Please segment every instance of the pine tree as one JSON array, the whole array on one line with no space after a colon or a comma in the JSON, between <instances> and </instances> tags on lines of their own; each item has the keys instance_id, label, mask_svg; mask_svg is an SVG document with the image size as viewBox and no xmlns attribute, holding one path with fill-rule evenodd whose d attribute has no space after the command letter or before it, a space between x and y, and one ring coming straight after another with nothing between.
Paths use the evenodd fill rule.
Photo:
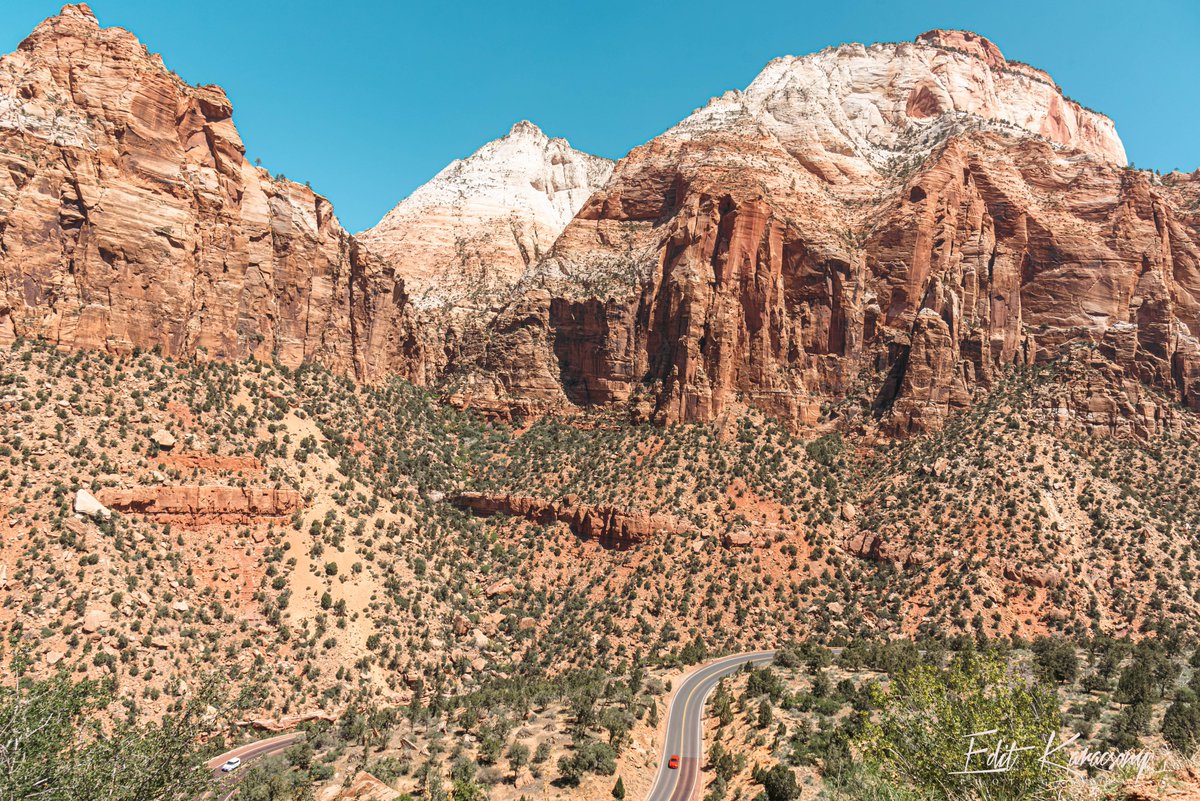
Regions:
<instances>
[{"instance_id":1,"label":"pine tree","mask_svg":"<svg viewBox=\"0 0 1200 801\"><path fill-rule=\"evenodd\" d=\"M1161 729L1164 740L1177 752L1185 757L1189 757L1195 752L1200 736L1200 703L1177 699L1168 709L1164 717Z\"/></svg>"}]
</instances>

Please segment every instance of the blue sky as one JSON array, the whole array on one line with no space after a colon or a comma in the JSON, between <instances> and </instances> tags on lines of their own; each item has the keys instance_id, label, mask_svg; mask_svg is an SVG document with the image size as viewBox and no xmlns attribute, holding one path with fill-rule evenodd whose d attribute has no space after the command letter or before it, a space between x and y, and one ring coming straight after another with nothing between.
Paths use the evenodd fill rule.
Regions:
<instances>
[{"instance_id":1,"label":"blue sky","mask_svg":"<svg viewBox=\"0 0 1200 801\"><path fill-rule=\"evenodd\" d=\"M671 126L714 95L747 85L766 62L777 56L806 54L837 43L907 40L933 27L972 29L993 40L1006 55L1045 69L1075 99L1112 117L1132 159L1140 168L1200 168L1200 61L1200 4L1191 0L1147 0L1112 2L909 2L760 0L748 4L725 0L573 2L498 0L491 2L314 2L310 0L96 0L91 4L101 23L129 28L188 82L217 83L229 92L248 155L330 197L346 227L354 232L374 224L391 206L446 165L527 118L580 149L616 158ZM0 51L9 52L43 18L58 12L60 1L4 0L0 5Z\"/></svg>"}]
</instances>

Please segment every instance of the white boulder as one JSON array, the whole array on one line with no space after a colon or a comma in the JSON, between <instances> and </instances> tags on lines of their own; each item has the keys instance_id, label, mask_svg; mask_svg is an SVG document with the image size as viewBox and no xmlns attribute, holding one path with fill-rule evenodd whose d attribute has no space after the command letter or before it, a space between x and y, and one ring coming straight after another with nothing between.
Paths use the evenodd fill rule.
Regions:
<instances>
[{"instance_id":1,"label":"white boulder","mask_svg":"<svg viewBox=\"0 0 1200 801\"><path fill-rule=\"evenodd\" d=\"M75 513L89 516L96 519L100 518L107 519L111 518L111 512L92 495L88 490L81 488L77 490L74 501L74 509Z\"/></svg>"}]
</instances>

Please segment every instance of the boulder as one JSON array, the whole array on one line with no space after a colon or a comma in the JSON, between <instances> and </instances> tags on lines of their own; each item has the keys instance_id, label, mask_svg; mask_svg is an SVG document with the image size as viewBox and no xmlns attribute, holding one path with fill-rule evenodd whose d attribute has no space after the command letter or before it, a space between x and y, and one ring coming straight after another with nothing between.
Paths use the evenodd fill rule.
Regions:
<instances>
[{"instance_id":1,"label":"boulder","mask_svg":"<svg viewBox=\"0 0 1200 801\"><path fill-rule=\"evenodd\" d=\"M110 624L110 616L108 612L98 609L87 610L82 623L82 628L85 633L92 634L106 627Z\"/></svg>"},{"instance_id":2,"label":"boulder","mask_svg":"<svg viewBox=\"0 0 1200 801\"><path fill-rule=\"evenodd\" d=\"M153 432L150 439L161 449L168 450L174 447L177 443L175 436L165 429L160 429Z\"/></svg>"},{"instance_id":3,"label":"boulder","mask_svg":"<svg viewBox=\"0 0 1200 801\"><path fill-rule=\"evenodd\" d=\"M722 537L723 544L728 548L744 548L751 547L753 543L753 539L752 535L748 529L740 529L738 530L726 532Z\"/></svg>"},{"instance_id":4,"label":"boulder","mask_svg":"<svg viewBox=\"0 0 1200 801\"><path fill-rule=\"evenodd\" d=\"M491 584L486 590L486 595L490 598L498 596L509 596L515 594L517 590L514 584L510 578L505 577Z\"/></svg>"},{"instance_id":5,"label":"boulder","mask_svg":"<svg viewBox=\"0 0 1200 801\"><path fill-rule=\"evenodd\" d=\"M81 488L76 491L73 507L76 514L89 516L96 519L108 519L112 516L110 510L105 506L88 490Z\"/></svg>"},{"instance_id":6,"label":"boulder","mask_svg":"<svg viewBox=\"0 0 1200 801\"><path fill-rule=\"evenodd\" d=\"M62 518L62 526L77 535L77 544L82 543L86 543L86 539L89 532L89 527L79 518L73 516Z\"/></svg>"}]
</instances>

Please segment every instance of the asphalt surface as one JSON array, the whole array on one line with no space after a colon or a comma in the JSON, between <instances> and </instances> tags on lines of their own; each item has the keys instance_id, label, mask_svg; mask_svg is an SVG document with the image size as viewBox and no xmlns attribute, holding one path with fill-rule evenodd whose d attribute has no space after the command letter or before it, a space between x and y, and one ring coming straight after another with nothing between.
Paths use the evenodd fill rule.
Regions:
<instances>
[{"instance_id":1,"label":"asphalt surface","mask_svg":"<svg viewBox=\"0 0 1200 801\"><path fill-rule=\"evenodd\" d=\"M280 735L237 747L208 761L207 766L215 779L219 780L222 790L221 801L227 801L233 797L237 791L236 784L255 760L280 753L293 745L305 740L306 736L303 732ZM228 774L221 772L221 766L231 758L236 756L241 758L242 762L238 768Z\"/></svg>"},{"instance_id":2,"label":"asphalt surface","mask_svg":"<svg viewBox=\"0 0 1200 801\"><path fill-rule=\"evenodd\" d=\"M669 708L664 750L656 777L646 801L689 801L698 794L701 782L700 769L704 761L702 738L702 724L706 699L723 677L735 672L748 662L762 665L774 659L775 651L761 651L726 657L707 664L684 677L678 686ZM678 755L680 759L679 769L669 769L668 764L671 755Z\"/></svg>"}]
</instances>

